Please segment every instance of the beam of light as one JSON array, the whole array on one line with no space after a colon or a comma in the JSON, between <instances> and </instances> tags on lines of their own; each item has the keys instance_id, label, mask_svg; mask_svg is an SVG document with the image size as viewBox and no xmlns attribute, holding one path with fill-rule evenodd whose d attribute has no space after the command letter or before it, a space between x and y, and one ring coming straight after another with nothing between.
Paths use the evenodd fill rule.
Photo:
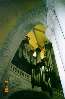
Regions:
<instances>
[{"instance_id":1,"label":"beam of light","mask_svg":"<svg viewBox=\"0 0 65 99\"><path fill-rule=\"evenodd\" d=\"M55 55L55 57L56 61L59 74L61 82L62 88L63 88L64 98L65 96L65 73L62 62L61 61L57 47L56 43L54 41L53 43L53 47Z\"/></svg>"},{"instance_id":2,"label":"beam of light","mask_svg":"<svg viewBox=\"0 0 65 99\"><path fill-rule=\"evenodd\" d=\"M65 2L61 3L62 2L59 2L55 4L56 13L58 17L59 21L59 22L61 25L61 27L63 32L64 38L65 36L65 4L64 6Z\"/></svg>"},{"instance_id":3,"label":"beam of light","mask_svg":"<svg viewBox=\"0 0 65 99\"><path fill-rule=\"evenodd\" d=\"M48 12L47 20L48 28L47 33L46 33L48 38L52 43L55 56L55 58L58 70L61 82L62 88L63 88L64 98L65 96L65 40L63 36L64 32L63 34L62 31L63 29L64 31L62 24L62 20L60 20L60 18L64 20L65 20L65 19L60 17L62 17L62 14L61 13L63 13L62 11L60 14L58 14L59 12L57 10L59 9L56 9L56 13L56 15L55 15L52 10ZM58 16L57 17L55 16L57 15ZM60 21L60 26L59 24ZM57 21L59 20L59 22ZM60 27L61 24L61 28ZM62 30L60 29L62 28ZM52 13L49 13L50 12ZM58 17L58 20L57 19Z\"/></svg>"}]
</instances>

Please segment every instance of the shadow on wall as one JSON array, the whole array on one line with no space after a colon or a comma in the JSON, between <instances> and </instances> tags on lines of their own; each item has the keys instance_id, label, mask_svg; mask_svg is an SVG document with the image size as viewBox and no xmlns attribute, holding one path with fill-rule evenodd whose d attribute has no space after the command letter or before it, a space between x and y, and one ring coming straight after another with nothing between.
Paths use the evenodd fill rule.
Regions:
<instances>
[{"instance_id":1,"label":"shadow on wall","mask_svg":"<svg viewBox=\"0 0 65 99\"><path fill-rule=\"evenodd\" d=\"M46 93L39 92L26 90L24 91L25 90L21 91L15 93L11 95L8 99L50 99L50 96Z\"/></svg>"}]
</instances>

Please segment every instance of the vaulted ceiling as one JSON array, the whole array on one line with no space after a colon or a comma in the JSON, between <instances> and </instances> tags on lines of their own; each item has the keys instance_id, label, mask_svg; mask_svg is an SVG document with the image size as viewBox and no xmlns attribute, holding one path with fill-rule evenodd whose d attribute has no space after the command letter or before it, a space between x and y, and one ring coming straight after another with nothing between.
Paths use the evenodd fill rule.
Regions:
<instances>
[{"instance_id":1,"label":"vaulted ceiling","mask_svg":"<svg viewBox=\"0 0 65 99\"><path fill-rule=\"evenodd\" d=\"M12 31L15 27L20 19L23 15L34 7L38 6L40 4L40 0L0 0L0 46L1 48L6 39L8 35L8 33Z\"/></svg>"}]
</instances>

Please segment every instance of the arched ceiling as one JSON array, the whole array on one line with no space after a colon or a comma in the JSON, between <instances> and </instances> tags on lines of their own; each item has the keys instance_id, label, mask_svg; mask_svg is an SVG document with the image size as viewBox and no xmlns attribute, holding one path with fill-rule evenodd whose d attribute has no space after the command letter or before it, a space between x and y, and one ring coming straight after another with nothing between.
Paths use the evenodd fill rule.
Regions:
<instances>
[{"instance_id":1,"label":"arched ceiling","mask_svg":"<svg viewBox=\"0 0 65 99\"><path fill-rule=\"evenodd\" d=\"M0 0L0 47L2 47L2 46L5 41L7 37L9 32L13 30L11 29L15 29L14 28L17 24L19 20L23 15L34 7L36 7L40 4L40 0Z\"/></svg>"}]
</instances>

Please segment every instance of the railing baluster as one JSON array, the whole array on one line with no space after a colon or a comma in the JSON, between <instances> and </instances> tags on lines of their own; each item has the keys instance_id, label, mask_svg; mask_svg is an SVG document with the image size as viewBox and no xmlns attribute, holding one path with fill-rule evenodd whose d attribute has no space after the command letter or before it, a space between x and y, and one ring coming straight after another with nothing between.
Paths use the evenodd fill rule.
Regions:
<instances>
[{"instance_id":1,"label":"railing baluster","mask_svg":"<svg viewBox=\"0 0 65 99\"><path fill-rule=\"evenodd\" d=\"M26 80L31 81L31 75L28 74L22 70L21 70L11 63L10 65L10 69L14 72L18 73L18 75L19 75L26 79Z\"/></svg>"}]
</instances>

